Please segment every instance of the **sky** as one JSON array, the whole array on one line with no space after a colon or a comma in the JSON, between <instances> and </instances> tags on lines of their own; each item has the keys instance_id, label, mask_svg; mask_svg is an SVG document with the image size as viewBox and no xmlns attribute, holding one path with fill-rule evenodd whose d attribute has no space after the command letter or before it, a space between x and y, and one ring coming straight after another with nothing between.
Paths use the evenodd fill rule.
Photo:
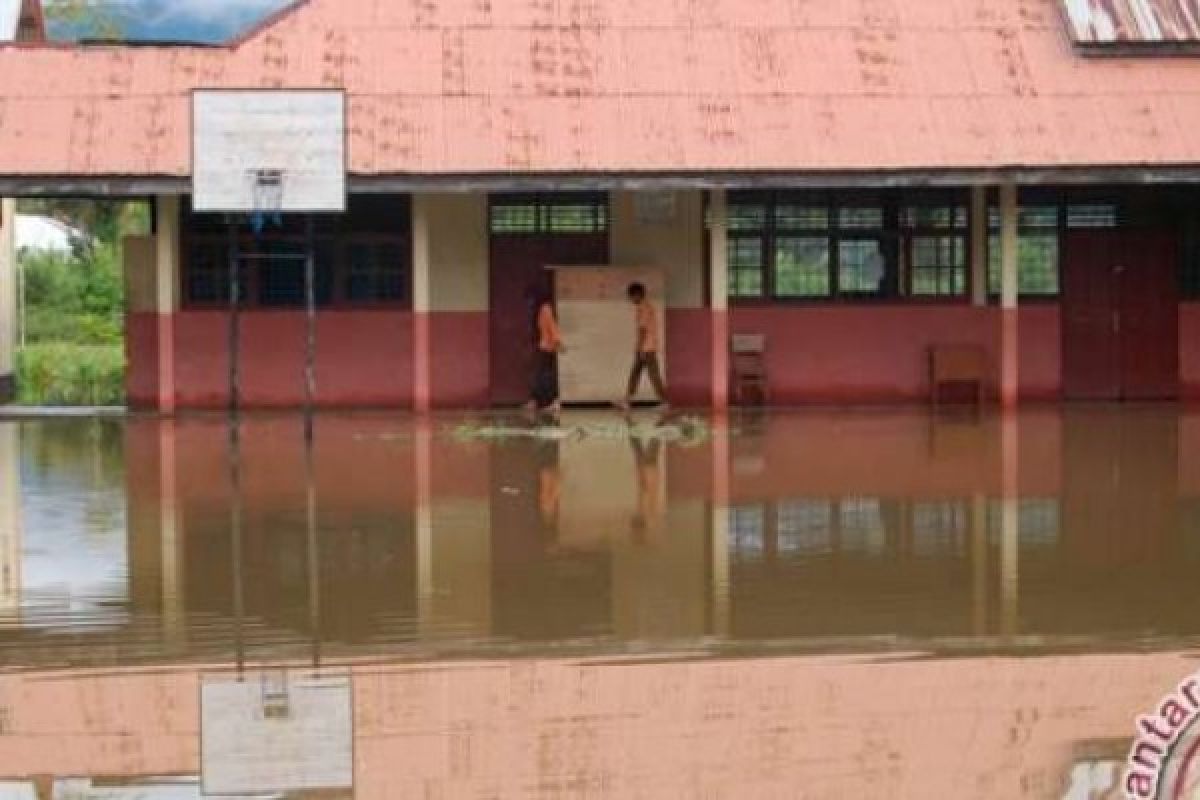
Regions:
<instances>
[{"instance_id":1,"label":"sky","mask_svg":"<svg viewBox=\"0 0 1200 800\"><path fill-rule=\"evenodd\" d=\"M147 40L159 39L209 42L219 42L228 39L286 4L289 0L93 0L110 8L119 16L125 38ZM77 32L59 25L51 25L50 34L53 38L74 38ZM43 0L48 6L54 0Z\"/></svg>"}]
</instances>

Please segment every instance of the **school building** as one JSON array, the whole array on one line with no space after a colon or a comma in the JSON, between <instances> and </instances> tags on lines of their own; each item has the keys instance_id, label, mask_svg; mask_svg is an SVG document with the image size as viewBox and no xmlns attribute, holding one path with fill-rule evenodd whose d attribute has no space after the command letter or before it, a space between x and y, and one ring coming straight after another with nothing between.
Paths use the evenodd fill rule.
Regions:
<instances>
[{"instance_id":1,"label":"school building","mask_svg":"<svg viewBox=\"0 0 1200 800\"><path fill-rule=\"evenodd\" d=\"M337 89L346 92L347 212L316 219L316 398L320 405L434 409L519 404L528 394L529 286L546 279L548 265L656 267L664 273L665 369L675 403L719 407L729 403L729 340L736 332L762 335L771 403L917 401L928 397L930 348L972 346L985 355L988 394L1000 400L1200 400L1200 71L1187 30L1147 24L1149 32L1079 20L1078 4L1056 0L866 0L833 4L787 0L523 0L399 2L312 0L293 4L238 39L221 46L15 43L0 47L0 194L151 198L155 208L154 234L127 247L129 403L140 409L220 407L229 400L229 253L285 255L306 247L305 219L290 215L260 232L191 210L192 96L199 89ZM302 260L246 258L241 271L240 394L247 406L288 407L304 399L305 297ZM0 297L12 301L10 264L0 278ZM1156 0L1163 19L1187 9Z\"/></svg>"}]
</instances>

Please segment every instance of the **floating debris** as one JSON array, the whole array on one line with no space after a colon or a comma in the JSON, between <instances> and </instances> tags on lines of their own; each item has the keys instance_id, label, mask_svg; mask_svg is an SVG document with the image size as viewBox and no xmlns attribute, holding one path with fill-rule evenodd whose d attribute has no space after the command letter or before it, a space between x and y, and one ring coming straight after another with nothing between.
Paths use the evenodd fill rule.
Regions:
<instances>
[{"instance_id":1,"label":"floating debris","mask_svg":"<svg viewBox=\"0 0 1200 800\"><path fill-rule=\"evenodd\" d=\"M688 446L707 441L710 433L707 423L699 417L685 416L666 422L593 422L546 424L463 423L453 429L454 438L461 440L485 440L498 441L528 439L547 441L586 440L630 440L667 442Z\"/></svg>"}]
</instances>

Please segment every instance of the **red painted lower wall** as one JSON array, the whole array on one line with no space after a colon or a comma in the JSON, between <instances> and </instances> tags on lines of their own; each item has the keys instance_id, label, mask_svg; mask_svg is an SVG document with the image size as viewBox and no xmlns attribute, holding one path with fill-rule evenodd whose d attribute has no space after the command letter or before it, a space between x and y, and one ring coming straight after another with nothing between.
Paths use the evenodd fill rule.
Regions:
<instances>
[{"instance_id":1,"label":"red painted lower wall","mask_svg":"<svg viewBox=\"0 0 1200 800\"><path fill-rule=\"evenodd\" d=\"M998 371L999 311L965 306L863 306L739 306L729 312L731 333L766 333L772 398L775 403L913 401L927 398L926 351L934 343L972 343L985 347ZM413 386L413 329L411 313L386 311L332 311L319 314L317 366L318 403L327 407L411 407ZM291 311L258 311L242 314L242 398L247 407L293 407L303 402L305 315ZM431 385L434 408L480 407L488 405L488 316L486 312L444 312L431 315ZM219 311L185 311L175 315L176 395L180 407L219 408L228 402L227 313ZM673 403L705 407L711 400L712 315L708 309L670 309L667 313L667 375ZM1020 309L1020 393L1023 399L1057 399L1061 392L1060 310L1056 304L1037 304ZM155 408L158 397L158 321L155 313L132 313L126 321L127 393L131 408ZM1180 305L1181 385L1184 399L1200 401L1200 302Z\"/></svg>"},{"instance_id":2,"label":"red painted lower wall","mask_svg":"<svg viewBox=\"0 0 1200 800\"><path fill-rule=\"evenodd\" d=\"M1200 401L1200 302L1189 302L1180 304L1180 360L1181 394L1184 400Z\"/></svg>"},{"instance_id":3,"label":"red painted lower wall","mask_svg":"<svg viewBox=\"0 0 1200 800\"><path fill-rule=\"evenodd\" d=\"M453 409L487 407L490 401L489 343L490 339L489 315L485 312L435 312L430 315L430 360L431 400L434 408Z\"/></svg>"},{"instance_id":4,"label":"red painted lower wall","mask_svg":"<svg viewBox=\"0 0 1200 800\"><path fill-rule=\"evenodd\" d=\"M408 312L360 311L322 312L318 318L316 368L317 404L327 407L408 407L412 399L412 320ZM295 407L304 400L305 316L299 311L254 311L241 315L241 388L243 405L250 408ZM228 314L220 311L184 311L176 315L176 398L182 408L222 408L228 403ZM130 314L128 321L127 346L130 354L127 386L132 407L154 407L157 376L155 314Z\"/></svg>"},{"instance_id":5,"label":"red painted lower wall","mask_svg":"<svg viewBox=\"0 0 1200 800\"><path fill-rule=\"evenodd\" d=\"M957 305L867 306L833 307L740 306L731 310L731 333L759 333L767 335L767 357L772 403L913 401L928 398L927 351L933 344L971 344L983 347L989 355L994 375L999 375L1000 312L996 309ZM1061 392L1061 341L1058 305L1028 306L1020 310L1020 395L1027 400L1056 398Z\"/></svg>"},{"instance_id":6,"label":"red painted lower wall","mask_svg":"<svg viewBox=\"0 0 1200 800\"><path fill-rule=\"evenodd\" d=\"M158 314L152 313L132 313L127 316L125 328L126 382L127 403L133 409L152 409L157 407L158 401Z\"/></svg>"},{"instance_id":7,"label":"red painted lower wall","mask_svg":"<svg viewBox=\"0 0 1200 800\"><path fill-rule=\"evenodd\" d=\"M666 378L669 396L673 404L681 406L704 407L710 404L712 376L711 355L712 312L708 309L668 309L666 313Z\"/></svg>"}]
</instances>

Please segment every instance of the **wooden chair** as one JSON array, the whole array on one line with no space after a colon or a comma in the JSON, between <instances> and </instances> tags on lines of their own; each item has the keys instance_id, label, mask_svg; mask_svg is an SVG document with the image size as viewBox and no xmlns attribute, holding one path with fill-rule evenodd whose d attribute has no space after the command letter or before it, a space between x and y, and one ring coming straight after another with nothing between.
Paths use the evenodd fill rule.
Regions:
<instances>
[{"instance_id":1,"label":"wooden chair","mask_svg":"<svg viewBox=\"0 0 1200 800\"><path fill-rule=\"evenodd\" d=\"M987 370L987 357L982 347L971 345L933 345L929 351L929 365L931 402L936 410L941 404L944 390L949 387L960 386L971 386L975 405L979 408L983 408Z\"/></svg>"},{"instance_id":2,"label":"wooden chair","mask_svg":"<svg viewBox=\"0 0 1200 800\"><path fill-rule=\"evenodd\" d=\"M769 384L766 363L766 336L759 334L735 334L731 337L730 348L731 388L732 399L735 405L746 405L746 397L751 394L756 396L759 404L764 406L769 404Z\"/></svg>"}]
</instances>

